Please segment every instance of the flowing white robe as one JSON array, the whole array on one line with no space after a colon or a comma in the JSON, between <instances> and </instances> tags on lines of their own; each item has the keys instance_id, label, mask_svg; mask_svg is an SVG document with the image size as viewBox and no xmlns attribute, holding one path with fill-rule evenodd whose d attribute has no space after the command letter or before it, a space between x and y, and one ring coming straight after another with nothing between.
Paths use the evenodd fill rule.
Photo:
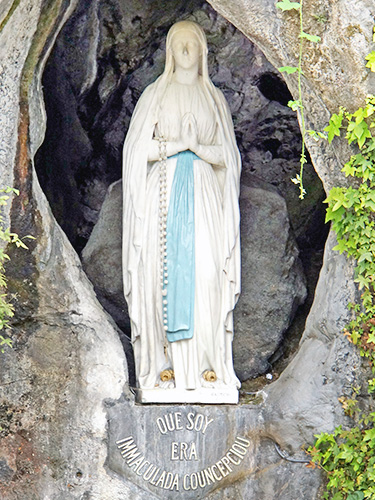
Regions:
<instances>
[{"instance_id":1,"label":"flowing white robe","mask_svg":"<svg viewBox=\"0 0 375 500\"><path fill-rule=\"evenodd\" d=\"M173 368L175 376L174 386L179 389L196 389L210 385L202 377L204 370L213 370L218 378L216 385L239 386L233 367L231 346L233 335L232 312L238 297L240 284L238 195L240 167L238 151L235 143L231 119L224 97L211 83L208 87L201 82L192 86L170 82L160 90L160 79L145 90L135 110L124 147L124 212L123 243L124 291L129 307L138 386L144 390L160 386L160 373L163 369ZM159 207L159 162L147 163L149 146L154 135L162 134L169 141L176 141L180 135L181 119L187 111L193 113L197 123L199 144L222 145L225 168L218 168L200 159L194 160L195 275L194 335L192 339L178 341L168 344L168 356L164 352L164 337L162 299L160 283ZM173 157L167 160L167 201L169 198L177 159Z\"/></svg>"}]
</instances>

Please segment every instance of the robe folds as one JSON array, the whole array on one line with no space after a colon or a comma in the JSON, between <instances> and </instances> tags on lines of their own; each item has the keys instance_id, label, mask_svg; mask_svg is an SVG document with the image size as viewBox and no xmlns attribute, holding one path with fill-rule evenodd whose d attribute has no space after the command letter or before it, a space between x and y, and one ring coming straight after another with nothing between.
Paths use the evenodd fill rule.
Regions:
<instances>
[{"instance_id":1,"label":"robe folds","mask_svg":"<svg viewBox=\"0 0 375 500\"><path fill-rule=\"evenodd\" d=\"M239 387L239 382L234 373L232 360L233 312L240 290L240 252L238 199L241 164L228 105L222 93L207 79L201 79L196 87L174 83L162 75L143 92L134 111L124 145L123 160L123 270L124 292L129 311L138 386L144 390L160 386L160 372L168 367L174 370L176 388L192 390L217 384ZM192 337L168 343L167 357L164 351L165 337L160 276L159 213L159 162L148 162L149 146L154 136L160 133L170 141L178 139L181 114L192 112L196 118L199 144L221 146L225 168L209 164L198 157L194 157L194 258L190 260L195 266L194 319ZM177 161L177 156L167 158L167 198L169 203ZM213 370L218 378L217 382L208 384L201 378L204 370Z\"/></svg>"}]
</instances>

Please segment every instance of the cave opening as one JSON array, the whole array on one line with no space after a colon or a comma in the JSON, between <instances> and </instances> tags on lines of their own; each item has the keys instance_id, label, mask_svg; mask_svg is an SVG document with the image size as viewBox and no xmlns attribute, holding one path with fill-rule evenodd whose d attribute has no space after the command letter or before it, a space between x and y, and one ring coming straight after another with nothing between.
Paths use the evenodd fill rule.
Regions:
<instances>
[{"instance_id":1,"label":"cave opening","mask_svg":"<svg viewBox=\"0 0 375 500\"><path fill-rule=\"evenodd\" d=\"M35 158L37 174L55 217L77 252L103 306L117 323L129 364L130 382L134 384L134 369L131 357L129 321L122 292L121 267L121 171L122 146L134 107L142 91L162 72L164 64L164 40L169 27L178 20L188 18L201 24L206 31L209 48L209 66L212 80L224 93L229 103L243 165L241 181L241 209L243 240L243 292L236 311L234 351L235 367L246 388L254 388L254 379L261 384L267 383L264 374L271 372L275 378L285 367L295 352L312 302L322 260L328 229L324 224L324 190L310 160L305 167L306 199L299 201L297 188L289 181L299 169L301 138L296 115L287 105L292 98L283 79L258 48L202 0L172 0L161 9L157 0L140 5L136 0L125 4L119 0L88 3L81 0L58 36L43 75L44 96L47 115L47 127L44 141ZM278 284L281 279L289 283Z\"/></svg>"},{"instance_id":2,"label":"cave opening","mask_svg":"<svg viewBox=\"0 0 375 500\"><path fill-rule=\"evenodd\" d=\"M271 72L265 73L261 74L257 83L258 88L263 95L270 101L275 101L279 102L282 106L287 106L289 101L293 99L284 81L280 79L279 75L275 75L275 74Z\"/></svg>"}]
</instances>

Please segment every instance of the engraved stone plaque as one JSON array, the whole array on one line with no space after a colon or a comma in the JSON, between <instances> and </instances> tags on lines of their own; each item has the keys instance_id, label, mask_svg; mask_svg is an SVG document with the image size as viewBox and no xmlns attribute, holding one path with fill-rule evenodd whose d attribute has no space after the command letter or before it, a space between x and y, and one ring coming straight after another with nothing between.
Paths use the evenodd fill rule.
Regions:
<instances>
[{"instance_id":1,"label":"engraved stone plaque","mask_svg":"<svg viewBox=\"0 0 375 500\"><path fill-rule=\"evenodd\" d=\"M229 485L255 471L255 459L258 443L256 433L258 412L251 407L183 405L167 405L139 406L129 402L123 402L109 408L109 436L107 466L116 474L163 499L193 499L204 498L212 490Z\"/></svg>"}]
</instances>

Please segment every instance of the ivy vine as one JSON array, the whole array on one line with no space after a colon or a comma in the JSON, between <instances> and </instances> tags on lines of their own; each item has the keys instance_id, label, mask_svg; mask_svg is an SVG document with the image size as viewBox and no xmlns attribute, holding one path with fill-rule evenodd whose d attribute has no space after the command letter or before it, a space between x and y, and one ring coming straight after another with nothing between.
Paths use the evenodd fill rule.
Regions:
<instances>
[{"instance_id":1,"label":"ivy vine","mask_svg":"<svg viewBox=\"0 0 375 500\"><path fill-rule=\"evenodd\" d=\"M303 74L302 67L304 40L316 43L320 42L320 37L305 32L303 25L303 0L299 2L292 2L289 0L283 0L276 3L276 7L284 11L299 11L299 49L298 66L288 66L280 67L279 71L289 74L298 73L298 99L293 101L288 101L288 106L299 114L300 118L300 125L302 141L300 160L300 170L292 180L292 182L298 185L300 194L299 195L299 199L304 199L306 191L303 185L303 174L304 166L307 161L305 152L306 148L305 138L307 133L315 137L324 137L323 134L313 131L306 131L304 109L302 91L302 78Z\"/></svg>"},{"instance_id":2,"label":"ivy vine","mask_svg":"<svg viewBox=\"0 0 375 500\"><path fill-rule=\"evenodd\" d=\"M375 139L372 132L375 126L375 96L369 96L366 100L365 105L351 114L343 106L337 114L333 114L326 129L329 143L344 133L348 143L352 145L356 151L342 169L346 177L354 177L357 181L354 186L332 188L325 202L327 203L326 222L330 222L337 237L337 244L334 249L356 260L355 280L361 293L360 302L349 306L353 313L353 319L344 330L344 334L350 342L358 347L361 356L367 359L371 369L372 377L368 380L367 391L370 396L375 395ZM361 412L358 403L359 387L353 387L353 396L349 398L343 397L339 398L344 410L345 414L353 418L356 425L349 429L345 429L341 426L337 427L333 433L323 433L318 436L314 446L308 449L313 461L327 473L328 483L324 499L341 500L352 500L375 499L375 412ZM371 70L375 70L375 66L367 65ZM367 56L367 61L373 60Z\"/></svg>"}]
</instances>

